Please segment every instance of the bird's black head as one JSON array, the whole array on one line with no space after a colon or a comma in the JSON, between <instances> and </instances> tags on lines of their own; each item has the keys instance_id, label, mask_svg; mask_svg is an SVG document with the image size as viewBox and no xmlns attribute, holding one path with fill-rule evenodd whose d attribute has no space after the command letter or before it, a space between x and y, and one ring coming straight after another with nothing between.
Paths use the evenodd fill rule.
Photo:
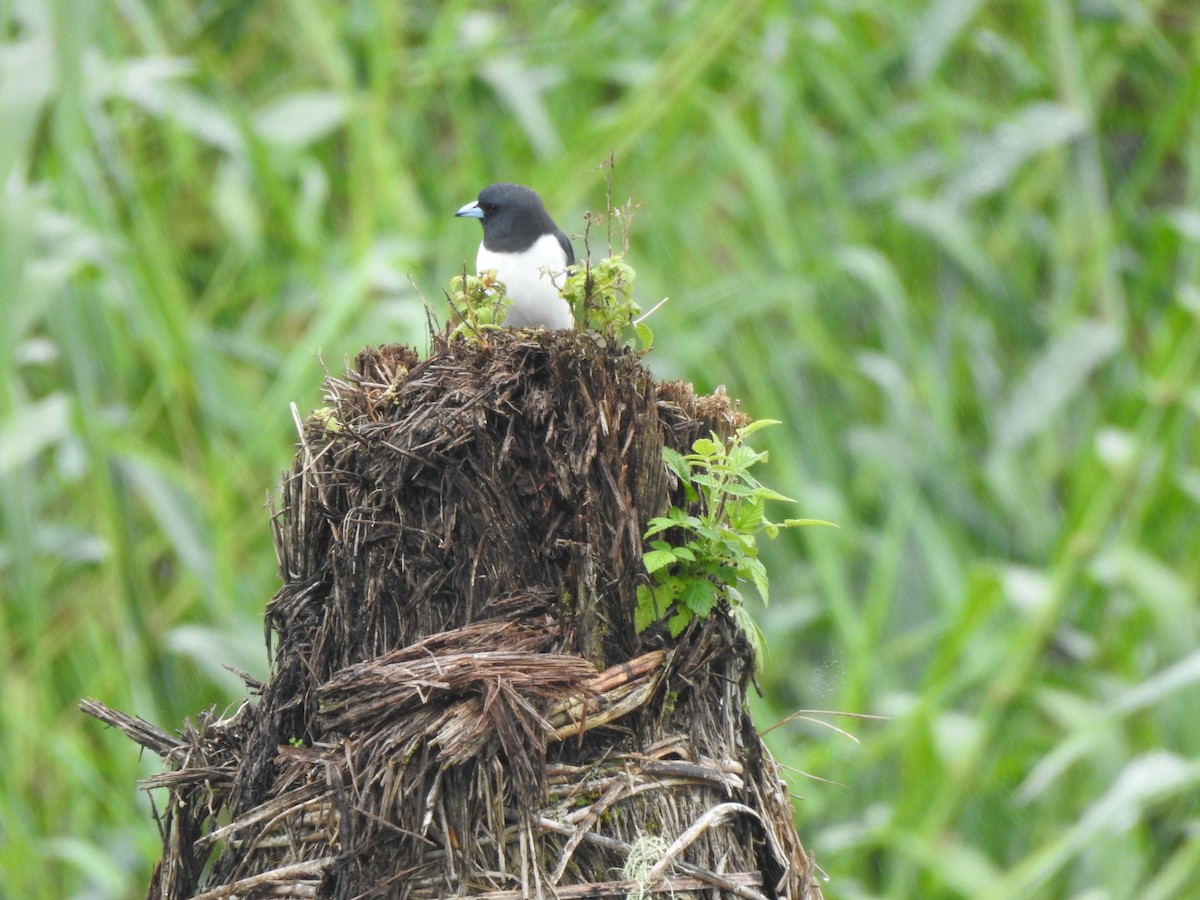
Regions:
<instances>
[{"instance_id":1,"label":"bird's black head","mask_svg":"<svg viewBox=\"0 0 1200 900\"><path fill-rule=\"evenodd\" d=\"M525 250L545 234L555 234L558 230L537 193L528 187L511 183L497 183L485 187L479 194L477 200L462 207L456 212L456 216L479 218L483 227L485 247L496 252L519 252Z\"/></svg>"}]
</instances>

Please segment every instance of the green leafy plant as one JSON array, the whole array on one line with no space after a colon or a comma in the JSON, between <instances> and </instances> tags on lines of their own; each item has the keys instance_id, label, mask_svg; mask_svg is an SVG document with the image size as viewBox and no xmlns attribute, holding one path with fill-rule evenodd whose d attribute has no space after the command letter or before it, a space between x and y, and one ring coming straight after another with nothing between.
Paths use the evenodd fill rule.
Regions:
<instances>
[{"instance_id":1,"label":"green leafy plant","mask_svg":"<svg viewBox=\"0 0 1200 900\"><path fill-rule=\"evenodd\" d=\"M595 263L587 261L570 269L560 294L570 305L576 318L602 344L637 343L644 353L652 347L652 332L641 320L642 309L631 297L635 272L618 253ZM496 280L494 272L489 271L477 275L463 274L453 277L447 297L456 321L450 337L478 341L484 333L501 327L512 301L506 296L504 283Z\"/></svg>"},{"instance_id":2,"label":"green leafy plant","mask_svg":"<svg viewBox=\"0 0 1200 900\"><path fill-rule=\"evenodd\" d=\"M723 601L752 638L758 632L744 610L740 583L751 582L765 604L770 596L767 572L758 556L757 537L761 534L774 538L782 528L829 523L813 519L787 519L777 523L766 517L765 505L768 500L792 502L788 498L761 484L749 471L754 465L767 459L767 453L748 446L745 440L759 430L779 422L763 419L740 428L725 442L714 435L694 441L691 453L685 455L664 447L663 460L682 482L689 504L698 511L673 506L666 515L651 519L644 536L648 543L642 559L651 580L639 586L635 625L639 633L665 617L671 636L678 636L694 618L705 619Z\"/></svg>"},{"instance_id":3,"label":"green leafy plant","mask_svg":"<svg viewBox=\"0 0 1200 900\"><path fill-rule=\"evenodd\" d=\"M560 294L571 306L576 320L600 345L635 346L643 353L649 352L653 344L653 335L645 320L661 303L645 314L632 297L636 272L625 260L629 250L629 233L636 207L631 200L623 204L615 204L613 200L613 178L615 170L615 159L611 154L598 168L605 173L605 213L585 213L586 226L583 237L585 251L583 262L571 269ZM592 263L590 242L593 225L605 224L607 255L597 263Z\"/></svg>"},{"instance_id":4,"label":"green leafy plant","mask_svg":"<svg viewBox=\"0 0 1200 900\"><path fill-rule=\"evenodd\" d=\"M453 278L447 297L457 322L451 333L451 339L462 338L471 341L478 341L485 331L499 329L513 300L506 296L505 285L497 280L493 271L487 271L478 275L464 273Z\"/></svg>"},{"instance_id":5,"label":"green leafy plant","mask_svg":"<svg viewBox=\"0 0 1200 900\"><path fill-rule=\"evenodd\" d=\"M636 342L643 352L649 351L653 342L652 332L641 320L643 311L633 299L632 293L635 271L620 254L609 256L595 264L588 261L572 269L560 294L571 306L577 322L584 322L586 329L600 341L617 343Z\"/></svg>"}]
</instances>

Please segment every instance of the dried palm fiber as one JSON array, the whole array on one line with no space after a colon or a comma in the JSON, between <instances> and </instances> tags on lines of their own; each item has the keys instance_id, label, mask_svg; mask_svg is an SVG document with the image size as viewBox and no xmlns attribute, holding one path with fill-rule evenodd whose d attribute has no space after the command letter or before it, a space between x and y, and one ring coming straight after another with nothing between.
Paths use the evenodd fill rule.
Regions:
<instances>
[{"instance_id":1,"label":"dried palm fiber","mask_svg":"<svg viewBox=\"0 0 1200 900\"><path fill-rule=\"evenodd\" d=\"M171 788L162 827L165 848L148 896L397 898L558 896L819 897L811 863L795 833L787 794L745 708L753 652L729 616L719 611L673 640L659 627L637 635L633 623L645 523L684 498L661 461L663 444L682 451L712 430L725 435L745 420L721 394L698 398L686 384L657 384L636 358L572 333L491 333L482 349L438 338L428 360L396 345L362 351L348 377L326 382L329 407L306 422L293 470L284 480L274 529L284 584L266 609L274 656L271 676L231 718L189 721L178 738L95 704L87 708L165 757L171 770L148 783Z\"/></svg>"}]
</instances>

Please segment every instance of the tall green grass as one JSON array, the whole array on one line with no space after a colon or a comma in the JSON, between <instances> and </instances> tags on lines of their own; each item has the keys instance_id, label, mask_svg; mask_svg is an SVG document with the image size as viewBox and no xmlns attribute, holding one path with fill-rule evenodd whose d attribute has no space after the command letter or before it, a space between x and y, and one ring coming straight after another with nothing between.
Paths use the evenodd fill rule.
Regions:
<instances>
[{"instance_id":1,"label":"tall green grass","mask_svg":"<svg viewBox=\"0 0 1200 900\"><path fill-rule=\"evenodd\" d=\"M1072 3L1067 0L855 0L510 5L503 13L472 4L159 2L14 2L0 6L0 367L0 658L0 868L11 897L134 896L144 885L158 848L148 804L132 787L156 765L75 711L79 696L93 696L166 726L242 694L219 661L264 675L260 611L278 583L263 500L293 452L289 405L318 406L320 378L365 342L424 341L423 295L440 315L440 287L471 258L479 233L450 214L491 180L535 185L565 228L580 233L583 210L603 208L603 158L616 153L615 193L640 203L630 256L645 305L672 297L655 318L654 371L728 389L752 414L788 423L761 435L773 454L764 476L811 515L842 526L782 537L770 551L774 604L760 615L771 641L758 713L764 727L799 708L888 715L886 723L823 716L859 739L796 719L768 736L792 776L799 827L838 897L1177 897L1200 891L1200 165L1200 10L1186 0Z\"/></svg>"}]
</instances>

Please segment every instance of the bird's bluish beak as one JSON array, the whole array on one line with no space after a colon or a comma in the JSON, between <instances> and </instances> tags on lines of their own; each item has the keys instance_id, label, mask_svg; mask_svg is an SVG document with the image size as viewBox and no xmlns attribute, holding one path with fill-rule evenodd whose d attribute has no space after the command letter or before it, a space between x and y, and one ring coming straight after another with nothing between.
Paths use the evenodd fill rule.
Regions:
<instances>
[{"instance_id":1,"label":"bird's bluish beak","mask_svg":"<svg viewBox=\"0 0 1200 900\"><path fill-rule=\"evenodd\" d=\"M477 201L473 201L461 207L455 214L456 217L470 217L480 219L484 217L483 211L479 207Z\"/></svg>"}]
</instances>

